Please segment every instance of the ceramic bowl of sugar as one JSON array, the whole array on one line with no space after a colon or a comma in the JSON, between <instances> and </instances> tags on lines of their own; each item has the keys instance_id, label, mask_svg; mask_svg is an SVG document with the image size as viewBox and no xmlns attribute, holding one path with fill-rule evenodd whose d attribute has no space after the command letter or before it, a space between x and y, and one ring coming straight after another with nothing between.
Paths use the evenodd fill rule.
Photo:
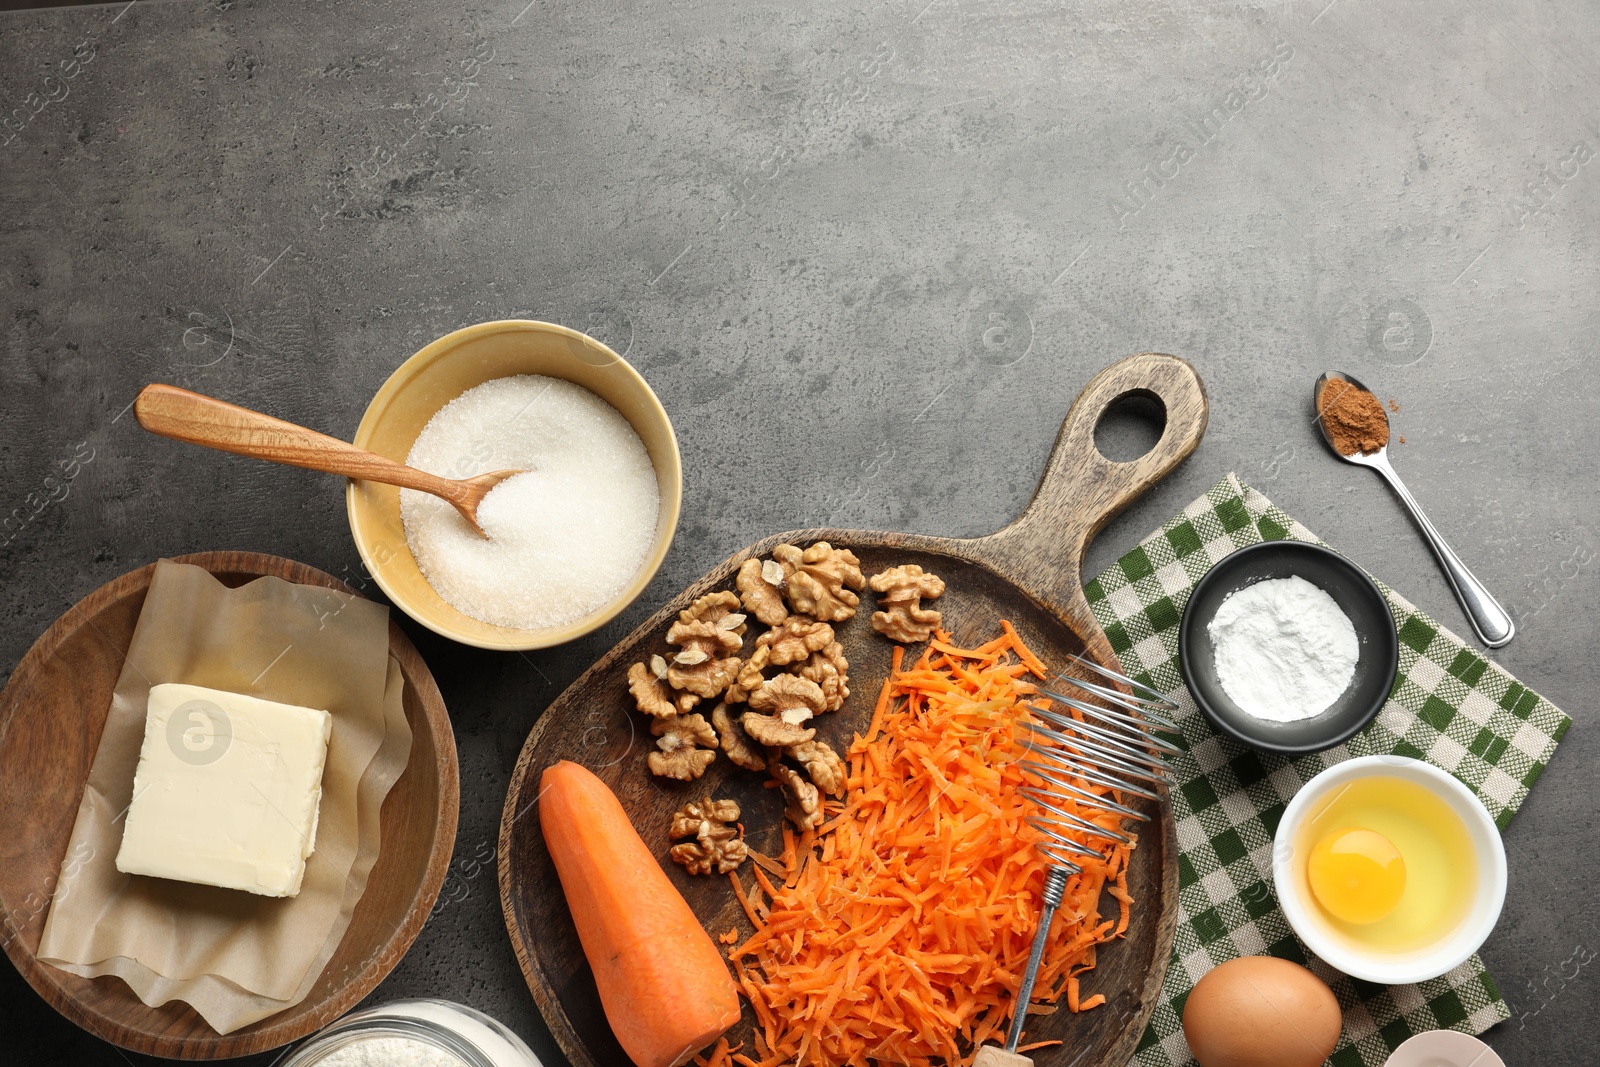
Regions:
<instances>
[{"instance_id":1,"label":"ceramic bowl of sugar","mask_svg":"<svg viewBox=\"0 0 1600 1067\"><path fill-rule=\"evenodd\" d=\"M477 513L487 537L479 536L443 499L374 482L351 480L347 492L347 511L353 536L368 573L396 605L421 624L457 642L489 649L526 650L557 645L591 632L613 618L641 593L664 559L678 523L682 488L681 459L671 421L649 385L634 368L594 338L559 325L529 320L502 320L471 325L434 341L397 368L372 399L354 436L358 446L444 477L465 478L497 470L523 470L486 495Z\"/></svg>"}]
</instances>

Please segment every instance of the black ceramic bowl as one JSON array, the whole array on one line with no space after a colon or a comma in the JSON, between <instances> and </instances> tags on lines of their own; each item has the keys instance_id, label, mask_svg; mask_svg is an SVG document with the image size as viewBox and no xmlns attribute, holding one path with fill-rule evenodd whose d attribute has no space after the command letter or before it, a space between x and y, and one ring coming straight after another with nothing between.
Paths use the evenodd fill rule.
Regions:
<instances>
[{"instance_id":1,"label":"black ceramic bowl","mask_svg":"<svg viewBox=\"0 0 1600 1067\"><path fill-rule=\"evenodd\" d=\"M1389 607L1374 582L1347 558L1325 547L1299 541L1268 541L1241 548L1217 563L1197 584L1182 615L1179 632L1179 663L1182 676L1201 711L1221 731L1258 749L1294 755L1320 751L1348 740L1375 717L1390 693L1398 668L1398 637ZM1283 723L1261 720L1242 711L1228 696L1218 680L1208 626L1227 596L1261 580L1300 576L1328 593L1352 622L1358 639L1358 659L1350 685L1328 709L1309 719Z\"/></svg>"}]
</instances>

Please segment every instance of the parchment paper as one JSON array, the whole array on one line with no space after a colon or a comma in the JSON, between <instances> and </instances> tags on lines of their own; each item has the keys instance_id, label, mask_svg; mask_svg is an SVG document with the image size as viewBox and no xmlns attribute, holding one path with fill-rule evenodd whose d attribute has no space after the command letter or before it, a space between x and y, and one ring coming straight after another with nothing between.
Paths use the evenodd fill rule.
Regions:
<instances>
[{"instance_id":1,"label":"parchment paper","mask_svg":"<svg viewBox=\"0 0 1600 1067\"><path fill-rule=\"evenodd\" d=\"M400 668L388 656L388 614L382 606L331 590L264 578L230 590L201 568L163 561L156 568L113 698L69 846L41 940L39 958L74 974L119 976L149 1005L183 999L223 1034L292 1006L307 994L340 941L377 855L380 804L410 758L411 734L403 716ZM162 682L185 682L328 710L333 718L316 841L298 897L282 899L121 873L114 866L143 736L148 690Z\"/></svg>"}]
</instances>

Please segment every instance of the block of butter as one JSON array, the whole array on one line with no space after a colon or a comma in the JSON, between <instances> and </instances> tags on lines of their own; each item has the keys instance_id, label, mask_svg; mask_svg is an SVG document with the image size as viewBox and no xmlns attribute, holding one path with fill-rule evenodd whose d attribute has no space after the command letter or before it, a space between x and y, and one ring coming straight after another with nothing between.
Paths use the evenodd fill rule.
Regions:
<instances>
[{"instance_id":1,"label":"block of butter","mask_svg":"<svg viewBox=\"0 0 1600 1067\"><path fill-rule=\"evenodd\" d=\"M151 687L142 746L116 867L118 871L241 890L270 897L292 897L300 891L306 860L314 851L323 771L333 718L328 712L193 685L166 683Z\"/></svg>"}]
</instances>

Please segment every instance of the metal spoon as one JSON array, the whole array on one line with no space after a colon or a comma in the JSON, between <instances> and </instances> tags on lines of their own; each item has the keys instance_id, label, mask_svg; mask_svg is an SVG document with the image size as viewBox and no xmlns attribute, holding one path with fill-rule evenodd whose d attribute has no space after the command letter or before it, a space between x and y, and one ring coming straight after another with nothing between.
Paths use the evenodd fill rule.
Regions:
<instances>
[{"instance_id":1,"label":"metal spoon","mask_svg":"<svg viewBox=\"0 0 1600 1067\"><path fill-rule=\"evenodd\" d=\"M1321 374L1314 387L1313 408L1317 415L1314 421L1331 451L1346 462L1371 468L1383 477L1409 511L1436 557L1479 638L1487 647L1498 648L1511 641L1515 633L1514 620L1464 564L1429 520L1388 461L1385 447L1371 453L1342 454L1335 448L1321 417L1320 400L1324 384L1332 378L1341 379L1360 389L1372 392L1346 371Z\"/></svg>"},{"instance_id":2,"label":"metal spoon","mask_svg":"<svg viewBox=\"0 0 1600 1067\"><path fill-rule=\"evenodd\" d=\"M140 392L133 405L137 420L146 430L173 439L272 462L390 484L425 492L447 500L480 535L488 537L477 520L477 509L490 490L521 470L501 470L466 479L449 479L430 474L309 429L174 386L151 383Z\"/></svg>"}]
</instances>

